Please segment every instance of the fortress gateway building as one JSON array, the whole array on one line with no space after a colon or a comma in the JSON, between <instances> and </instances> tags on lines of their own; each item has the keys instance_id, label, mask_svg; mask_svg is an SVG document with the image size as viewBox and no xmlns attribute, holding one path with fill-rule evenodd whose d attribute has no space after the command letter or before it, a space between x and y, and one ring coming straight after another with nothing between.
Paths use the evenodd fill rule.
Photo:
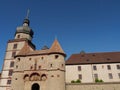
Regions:
<instances>
[{"instance_id":1,"label":"fortress gateway building","mask_svg":"<svg viewBox=\"0 0 120 90\"><path fill-rule=\"evenodd\" d=\"M8 41L5 55L3 67L1 72L0 83L0 90L120 90L120 52L97 53L86 53L82 52L78 54L75 54L71 55L65 63L65 59L66 55L64 52L57 39L56 38L50 48L46 47L48 46L42 46L44 47L40 50L35 50L35 46L32 42L33 35L34 33L30 27L29 28L30 23L29 19L25 18L22 26L18 27L17 28L16 30L14 39ZM96 83L96 79L97 80L103 81L100 83ZM74 83L77 81L79 81L79 83Z\"/></svg>"}]
</instances>

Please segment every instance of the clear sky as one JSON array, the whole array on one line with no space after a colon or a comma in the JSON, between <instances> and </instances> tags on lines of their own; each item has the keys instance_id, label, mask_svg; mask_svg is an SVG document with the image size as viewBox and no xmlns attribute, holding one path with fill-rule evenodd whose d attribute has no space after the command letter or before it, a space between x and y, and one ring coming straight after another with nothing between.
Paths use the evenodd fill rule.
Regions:
<instances>
[{"instance_id":1,"label":"clear sky","mask_svg":"<svg viewBox=\"0 0 120 90\"><path fill-rule=\"evenodd\" d=\"M49 48L53 42L55 37L57 37L62 47L66 53L68 58L71 54L76 53L80 53L81 50L84 50L86 52L105 52L120 51L120 0L0 0L0 70L2 66L7 44L7 41L14 38L15 31L17 26L21 26L24 18L25 18L28 7L30 10L30 14L29 18L31 22L29 26L33 29L34 33L33 43L36 45L37 49L41 49L43 45L47 45Z\"/></svg>"}]
</instances>

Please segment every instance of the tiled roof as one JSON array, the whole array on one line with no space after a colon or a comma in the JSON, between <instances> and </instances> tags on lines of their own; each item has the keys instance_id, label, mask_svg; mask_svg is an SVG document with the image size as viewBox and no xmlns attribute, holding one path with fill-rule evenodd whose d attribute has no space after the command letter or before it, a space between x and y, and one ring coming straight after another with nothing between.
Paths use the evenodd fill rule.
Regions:
<instances>
[{"instance_id":1,"label":"tiled roof","mask_svg":"<svg viewBox=\"0 0 120 90\"><path fill-rule=\"evenodd\" d=\"M55 40L52 45L50 49L41 50L37 50L31 51L29 45L26 43L22 49L17 55L17 56L21 55L25 56L23 55L40 55L41 53L41 55L45 54L49 54L56 53L57 54L58 53L63 55L66 56L66 55L62 49L58 41L56 40Z\"/></svg>"},{"instance_id":2,"label":"tiled roof","mask_svg":"<svg viewBox=\"0 0 120 90\"><path fill-rule=\"evenodd\" d=\"M69 57L71 58L68 58L67 62L66 60L66 65L81 64L91 64L106 63L116 63L120 62L120 52L104 52L102 53L86 53L74 54Z\"/></svg>"},{"instance_id":3,"label":"tiled roof","mask_svg":"<svg viewBox=\"0 0 120 90\"><path fill-rule=\"evenodd\" d=\"M31 52L30 46L29 46L27 42L25 42L25 44L18 54L16 55L25 55L30 52Z\"/></svg>"},{"instance_id":4,"label":"tiled roof","mask_svg":"<svg viewBox=\"0 0 120 90\"><path fill-rule=\"evenodd\" d=\"M59 43L57 39L56 38L52 45L50 49L51 52L57 52L64 53L64 52Z\"/></svg>"}]
</instances>

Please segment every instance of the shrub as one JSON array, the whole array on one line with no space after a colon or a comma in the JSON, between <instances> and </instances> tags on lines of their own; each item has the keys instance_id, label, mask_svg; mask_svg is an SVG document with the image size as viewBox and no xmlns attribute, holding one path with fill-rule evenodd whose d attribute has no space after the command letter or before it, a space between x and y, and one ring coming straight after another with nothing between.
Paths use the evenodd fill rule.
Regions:
<instances>
[{"instance_id":1,"label":"shrub","mask_svg":"<svg viewBox=\"0 0 120 90\"><path fill-rule=\"evenodd\" d=\"M103 80L101 78L100 81L97 77L95 80L95 82L103 82Z\"/></svg>"},{"instance_id":2,"label":"shrub","mask_svg":"<svg viewBox=\"0 0 120 90\"><path fill-rule=\"evenodd\" d=\"M95 82L99 82L99 79L97 78L96 77Z\"/></svg>"},{"instance_id":3,"label":"shrub","mask_svg":"<svg viewBox=\"0 0 120 90\"><path fill-rule=\"evenodd\" d=\"M77 78L76 83L80 83L82 82L78 79Z\"/></svg>"},{"instance_id":4,"label":"shrub","mask_svg":"<svg viewBox=\"0 0 120 90\"><path fill-rule=\"evenodd\" d=\"M74 79L73 81L72 79L71 83L75 83Z\"/></svg>"},{"instance_id":5,"label":"shrub","mask_svg":"<svg viewBox=\"0 0 120 90\"><path fill-rule=\"evenodd\" d=\"M77 79L76 81L72 80L71 83L81 83L81 80Z\"/></svg>"},{"instance_id":6,"label":"shrub","mask_svg":"<svg viewBox=\"0 0 120 90\"><path fill-rule=\"evenodd\" d=\"M100 81L99 79L99 82L103 82L102 78Z\"/></svg>"}]
</instances>

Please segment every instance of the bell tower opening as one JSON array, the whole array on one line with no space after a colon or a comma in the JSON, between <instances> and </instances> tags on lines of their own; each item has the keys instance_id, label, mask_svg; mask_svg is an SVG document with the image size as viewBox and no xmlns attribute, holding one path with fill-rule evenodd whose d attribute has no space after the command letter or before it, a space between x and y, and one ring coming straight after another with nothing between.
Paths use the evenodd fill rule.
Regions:
<instances>
[{"instance_id":1,"label":"bell tower opening","mask_svg":"<svg viewBox=\"0 0 120 90\"><path fill-rule=\"evenodd\" d=\"M36 83L35 82L32 86L31 90L40 90L40 88L39 84Z\"/></svg>"}]
</instances>

